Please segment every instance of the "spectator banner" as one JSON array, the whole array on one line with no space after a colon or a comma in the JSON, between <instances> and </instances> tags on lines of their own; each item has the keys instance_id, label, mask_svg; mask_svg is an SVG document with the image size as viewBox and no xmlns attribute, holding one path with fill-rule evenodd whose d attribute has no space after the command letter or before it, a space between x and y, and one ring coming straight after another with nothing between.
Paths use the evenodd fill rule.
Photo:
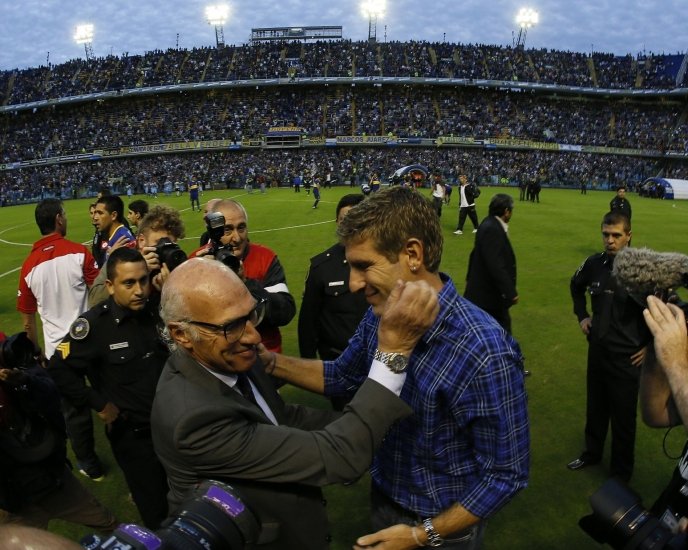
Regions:
<instances>
[{"instance_id":1,"label":"spectator banner","mask_svg":"<svg viewBox=\"0 0 688 550\"><path fill-rule=\"evenodd\" d=\"M491 143L498 146L516 148L522 148L544 150L560 150L559 144L554 143L540 142L530 140L509 138L493 138L495 139L485 140L485 143Z\"/></svg>"},{"instance_id":2,"label":"spectator banner","mask_svg":"<svg viewBox=\"0 0 688 550\"><path fill-rule=\"evenodd\" d=\"M396 137L392 136L337 136L336 138L337 144L359 144L363 145L380 144L378 145L387 144L390 142L396 141Z\"/></svg>"},{"instance_id":3,"label":"spectator banner","mask_svg":"<svg viewBox=\"0 0 688 550\"><path fill-rule=\"evenodd\" d=\"M447 145L478 145L484 142L481 140L476 140L472 137L454 136L441 136L437 138L436 143L438 146Z\"/></svg>"}]
</instances>

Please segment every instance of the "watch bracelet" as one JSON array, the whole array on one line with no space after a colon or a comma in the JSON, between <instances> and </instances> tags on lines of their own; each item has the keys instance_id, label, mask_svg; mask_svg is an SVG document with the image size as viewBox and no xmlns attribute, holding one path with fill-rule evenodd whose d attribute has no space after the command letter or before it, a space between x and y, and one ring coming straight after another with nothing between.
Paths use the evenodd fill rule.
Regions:
<instances>
[{"instance_id":1,"label":"watch bracelet","mask_svg":"<svg viewBox=\"0 0 688 550\"><path fill-rule=\"evenodd\" d=\"M426 533L428 546L433 547L438 547L442 545L444 541L434 528L431 518L427 518L423 520L423 527Z\"/></svg>"}]
</instances>

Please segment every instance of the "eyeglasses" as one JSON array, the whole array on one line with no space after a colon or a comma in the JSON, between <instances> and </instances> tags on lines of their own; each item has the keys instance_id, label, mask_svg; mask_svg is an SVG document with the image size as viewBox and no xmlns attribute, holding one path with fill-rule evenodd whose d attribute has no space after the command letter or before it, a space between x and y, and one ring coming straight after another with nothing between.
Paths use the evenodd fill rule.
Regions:
<instances>
[{"instance_id":1,"label":"eyeglasses","mask_svg":"<svg viewBox=\"0 0 688 550\"><path fill-rule=\"evenodd\" d=\"M191 320L186 320L187 323L206 328L218 332L222 331L226 340L230 344L234 343L241 339L245 331L247 322L250 322L255 327L259 326L263 319L265 314L266 304L266 299L262 298L256 302L256 306L250 311L248 315L242 317L231 321L223 325L219 325L203 322Z\"/></svg>"}]
</instances>

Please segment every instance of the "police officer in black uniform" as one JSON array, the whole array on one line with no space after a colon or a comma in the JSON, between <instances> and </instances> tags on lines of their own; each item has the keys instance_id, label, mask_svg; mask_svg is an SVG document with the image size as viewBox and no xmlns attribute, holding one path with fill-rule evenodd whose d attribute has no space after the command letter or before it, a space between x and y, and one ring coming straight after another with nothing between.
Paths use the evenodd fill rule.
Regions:
<instances>
[{"instance_id":1,"label":"police officer in black uniform","mask_svg":"<svg viewBox=\"0 0 688 550\"><path fill-rule=\"evenodd\" d=\"M88 404L104 422L113 453L124 474L134 501L145 525L153 530L167 517L167 482L165 472L154 451L150 429L150 412L158 380L169 352L159 337L159 325L158 306L149 301L150 287L149 274L145 260L139 251L127 248L118 248L112 253L107 263L107 286L110 297L85 313L72 324L68 335L58 347L49 365L49 371L65 398L79 405ZM90 386L84 383L83 374L89 378Z\"/></svg>"},{"instance_id":2,"label":"police officer in black uniform","mask_svg":"<svg viewBox=\"0 0 688 550\"><path fill-rule=\"evenodd\" d=\"M620 212L610 212L602 219L602 233L605 252L588 257L571 279L570 288L575 313L589 344L587 371L587 397L585 439L585 449L580 457L567 464L568 469L577 470L601 461L608 427L611 423L612 437L610 469L612 475L626 481L630 479L633 470L636 417L640 370L651 336L643 318L643 307L622 287L618 285L612 274L614 258L618 252L629 244L631 237L630 220ZM586 291L591 294L592 318L588 312L586 302Z\"/></svg>"},{"instance_id":3,"label":"police officer in black uniform","mask_svg":"<svg viewBox=\"0 0 688 550\"><path fill-rule=\"evenodd\" d=\"M310 268L307 277L298 322L298 333L300 353L302 358L316 358L316 351L321 360L332 360L337 358L346 347L368 307L363 292L351 293L349 289L350 267L346 260L344 246L338 243L327 250L311 258ZM350 208L363 201L364 196L360 194L350 194L341 198L336 208L336 220L338 225ZM333 407L340 411L349 399L337 396L332 398Z\"/></svg>"}]
</instances>

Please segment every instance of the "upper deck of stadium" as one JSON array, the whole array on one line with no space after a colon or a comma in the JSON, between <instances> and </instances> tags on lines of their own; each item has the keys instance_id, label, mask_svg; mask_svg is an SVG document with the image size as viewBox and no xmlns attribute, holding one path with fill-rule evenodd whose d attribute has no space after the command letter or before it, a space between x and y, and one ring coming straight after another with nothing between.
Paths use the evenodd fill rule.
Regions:
<instances>
[{"instance_id":1,"label":"upper deck of stadium","mask_svg":"<svg viewBox=\"0 0 688 550\"><path fill-rule=\"evenodd\" d=\"M384 43L364 41L336 40L310 42L280 42L206 48L156 50L140 55L109 56L87 60L77 59L61 64L18 70L0 71L0 106L5 109L50 100L108 92L155 90L159 87L197 85L217 87L239 82L268 81L272 83L297 82L341 82L349 79L431 81L441 84L466 85L511 84L535 89L570 88L583 93L643 92L656 91L667 94L688 92L688 54L652 54L617 56L611 54L570 52L551 49L528 49L479 44L464 44L417 41Z\"/></svg>"}]
</instances>

